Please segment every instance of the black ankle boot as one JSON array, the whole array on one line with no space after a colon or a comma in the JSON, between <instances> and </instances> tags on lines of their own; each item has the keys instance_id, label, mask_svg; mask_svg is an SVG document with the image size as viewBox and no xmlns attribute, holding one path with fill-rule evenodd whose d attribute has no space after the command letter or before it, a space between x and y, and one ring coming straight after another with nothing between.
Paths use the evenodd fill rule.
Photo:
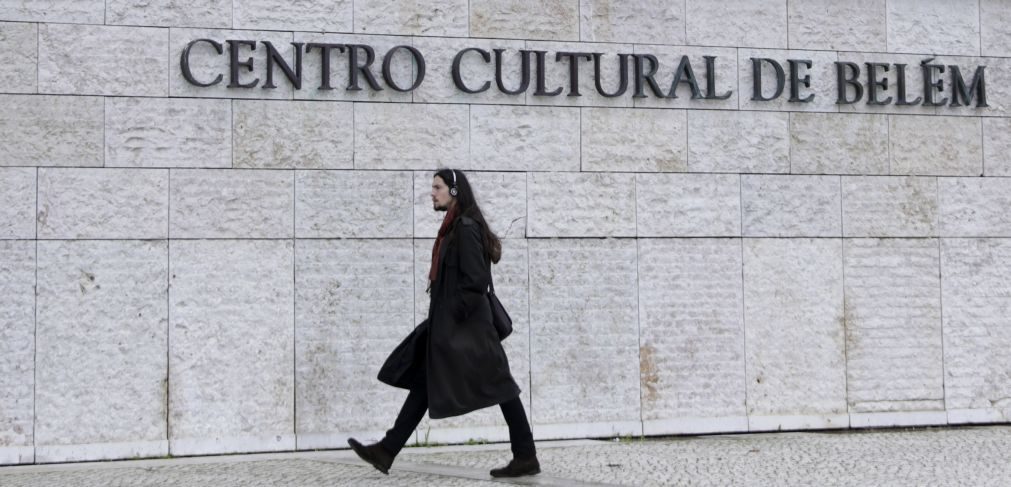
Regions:
<instances>
[{"instance_id":1,"label":"black ankle boot","mask_svg":"<svg viewBox=\"0 0 1011 487\"><path fill-rule=\"evenodd\" d=\"M346 441L360 458L373 466L382 473L388 475L388 471L393 461L393 457L378 443L366 446L362 444L353 438L351 438Z\"/></svg>"},{"instance_id":2,"label":"black ankle boot","mask_svg":"<svg viewBox=\"0 0 1011 487\"><path fill-rule=\"evenodd\" d=\"M536 456L526 459L512 459L507 466L491 470L489 474L493 477L515 477L540 474L540 467Z\"/></svg>"}]
</instances>

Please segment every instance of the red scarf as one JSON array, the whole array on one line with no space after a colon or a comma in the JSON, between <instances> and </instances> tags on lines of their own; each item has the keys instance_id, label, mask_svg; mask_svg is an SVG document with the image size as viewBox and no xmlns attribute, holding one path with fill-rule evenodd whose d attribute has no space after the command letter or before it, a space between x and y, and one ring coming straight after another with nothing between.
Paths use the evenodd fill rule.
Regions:
<instances>
[{"instance_id":1,"label":"red scarf","mask_svg":"<svg viewBox=\"0 0 1011 487\"><path fill-rule=\"evenodd\" d=\"M439 266L440 248L444 239L457 215L457 210L458 206L454 204L446 213L433 247L432 254L432 261L429 274L429 288L436 278Z\"/></svg>"}]
</instances>

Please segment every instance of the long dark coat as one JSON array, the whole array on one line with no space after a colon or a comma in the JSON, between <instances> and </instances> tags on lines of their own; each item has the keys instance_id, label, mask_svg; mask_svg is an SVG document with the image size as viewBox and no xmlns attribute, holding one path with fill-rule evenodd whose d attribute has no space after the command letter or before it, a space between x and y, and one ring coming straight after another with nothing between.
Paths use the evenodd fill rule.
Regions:
<instances>
[{"instance_id":1,"label":"long dark coat","mask_svg":"<svg viewBox=\"0 0 1011 487\"><path fill-rule=\"evenodd\" d=\"M426 381L430 417L436 419L454 416L501 403L517 397L521 392L510 372L507 359L492 322L490 306L486 294L490 280L490 263L485 259L484 246L479 224L467 217L459 217L440 248L439 269L432 285L428 318L416 327L392 353L380 371L379 380L392 386L409 389L420 386L419 381Z\"/></svg>"}]
</instances>

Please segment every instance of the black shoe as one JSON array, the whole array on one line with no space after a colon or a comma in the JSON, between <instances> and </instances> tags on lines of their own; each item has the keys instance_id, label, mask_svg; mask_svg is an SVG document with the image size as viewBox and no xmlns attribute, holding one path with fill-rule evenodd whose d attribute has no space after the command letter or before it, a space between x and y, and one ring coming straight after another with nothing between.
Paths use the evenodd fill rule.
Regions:
<instances>
[{"instance_id":1,"label":"black shoe","mask_svg":"<svg viewBox=\"0 0 1011 487\"><path fill-rule=\"evenodd\" d=\"M493 477L515 477L531 475L535 475L540 473L540 467L536 456L528 459L512 459L507 466L491 470L489 474Z\"/></svg>"},{"instance_id":2,"label":"black shoe","mask_svg":"<svg viewBox=\"0 0 1011 487\"><path fill-rule=\"evenodd\" d=\"M363 445L352 437L346 441L360 458L373 466L382 473L387 475L390 467L393 461L393 457L378 443L367 446Z\"/></svg>"}]
</instances>

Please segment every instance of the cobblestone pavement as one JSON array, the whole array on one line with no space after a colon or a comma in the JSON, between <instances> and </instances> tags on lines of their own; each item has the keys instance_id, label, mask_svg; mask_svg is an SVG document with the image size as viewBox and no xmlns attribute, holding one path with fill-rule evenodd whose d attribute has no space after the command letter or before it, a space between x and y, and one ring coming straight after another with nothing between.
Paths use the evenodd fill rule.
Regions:
<instances>
[{"instance_id":1,"label":"cobblestone pavement","mask_svg":"<svg viewBox=\"0 0 1011 487\"><path fill-rule=\"evenodd\" d=\"M639 486L683 485L688 486L899 486L922 485L953 486L1011 486L1011 426L975 427L722 435L614 441L539 442L542 475L511 482L529 485L594 486L608 485ZM487 470L509 459L508 444L405 449L387 477L360 462L348 451L310 452L53 465L0 467L0 487L148 486L486 486L503 485L487 476Z\"/></svg>"}]
</instances>

